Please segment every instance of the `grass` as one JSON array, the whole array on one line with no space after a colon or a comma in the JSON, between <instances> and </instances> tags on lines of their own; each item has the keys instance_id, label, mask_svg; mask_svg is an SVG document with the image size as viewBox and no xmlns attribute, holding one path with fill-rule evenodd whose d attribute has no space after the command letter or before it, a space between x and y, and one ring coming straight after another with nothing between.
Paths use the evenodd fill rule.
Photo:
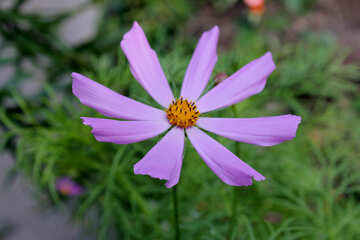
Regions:
<instances>
[{"instance_id":1,"label":"grass","mask_svg":"<svg viewBox=\"0 0 360 240\"><path fill-rule=\"evenodd\" d=\"M229 225L234 223L234 230L228 239L360 239L358 220L360 216L359 197L360 165L358 161L360 134L358 99L354 97L358 91L359 69L354 65L344 63L346 55L331 38L315 35L309 35L294 43L275 44L260 30L240 24L234 46L228 51L221 52L213 76L220 72L232 73L251 60L270 50L273 54L277 69L271 76L263 92L234 106L240 117L269 116L290 113L301 115L302 121L295 139L270 148L266 148L240 143L238 156L268 178L265 182L259 182L249 187L241 187L236 190L238 205L234 213L232 208L233 194L232 188L224 184L209 170L187 140L183 166L178 191L181 222L182 239L224 239L228 233ZM6 130L1 140L1 146L15 149L16 161L16 170L26 174L55 206L72 208L75 219L85 225L99 239L143 239L173 239L171 191L165 188L162 181L145 176L134 176L132 167L161 137L126 146L97 142L90 133L90 128L81 124L80 116L101 117L95 111L79 104L67 85L62 90L52 83L47 83L36 101L28 101L13 88L8 93L16 103L16 109L0 107L0 121ZM122 52L118 49L115 59L113 53L91 54L88 66L82 70L74 69L119 92L146 103L155 104L132 77ZM150 41L160 53L159 58L174 91L178 93L184 73L196 41L178 37L176 41L167 40L166 33L151 34ZM87 189L86 194L72 201L56 192L54 183L57 178L65 175L71 177ZM215 138L232 151L236 152L236 143L220 137ZM216 112L216 116L233 117L233 110L229 109ZM165 48L158 46L167 41Z\"/></svg>"}]
</instances>

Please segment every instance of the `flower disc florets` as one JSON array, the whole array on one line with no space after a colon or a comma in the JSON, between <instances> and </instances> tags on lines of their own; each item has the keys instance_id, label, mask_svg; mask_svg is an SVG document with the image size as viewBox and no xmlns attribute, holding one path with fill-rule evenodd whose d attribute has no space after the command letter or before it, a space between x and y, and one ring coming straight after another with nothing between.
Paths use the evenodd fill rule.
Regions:
<instances>
[{"instance_id":1,"label":"flower disc florets","mask_svg":"<svg viewBox=\"0 0 360 240\"><path fill-rule=\"evenodd\" d=\"M169 107L166 111L168 120L169 120L170 124L183 128L187 128L195 125L200 113L197 109L197 108L194 102L190 101L190 103L187 99L183 99L181 96L181 98L176 100L176 101L173 100Z\"/></svg>"}]
</instances>

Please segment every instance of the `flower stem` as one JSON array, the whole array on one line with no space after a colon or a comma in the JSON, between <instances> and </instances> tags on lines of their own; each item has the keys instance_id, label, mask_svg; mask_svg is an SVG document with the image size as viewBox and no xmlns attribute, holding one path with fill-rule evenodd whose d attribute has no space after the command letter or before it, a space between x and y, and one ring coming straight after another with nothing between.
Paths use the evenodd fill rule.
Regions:
<instances>
[{"instance_id":1,"label":"flower stem","mask_svg":"<svg viewBox=\"0 0 360 240\"><path fill-rule=\"evenodd\" d=\"M180 230L179 221L178 204L177 187L177 185L175 185L172 189L172 196L173 204L174 220L175 234L175 238L176 240L180 240Z\"/></svg>"},{"instance_id":2,"label":"flower stem","mask_svg":"<svg viewBox=\"0 0 360 240\"><path fill-rule=\"evenodd\" d=\"M233 187L232 190L232 195L231 212L231 219L228 231L228 235L227 239L232 239L232 237L237 220L237 211L238 203L237 205L238 199L237 195L238 193L238 189L235 187Z\"/></svg>"},{"instance_id":3,"label":"flower stem","mask_svg":"<svg viewBox=\"0 0 360 240\"><path fill-rule=\"evenodd\" d=\"M237 220L237 215L238 201L237 197L238 193L238 188L236 187L232 187L232 193L231 212L231 218L227 236L227 239L231 239ZM237 142L235 142L235 155L239 155L240 149L240 144ZM232 110L234 117L237 117L238 115L236 107L236 105L232 105Z\"/></svg>"}]
</instances>

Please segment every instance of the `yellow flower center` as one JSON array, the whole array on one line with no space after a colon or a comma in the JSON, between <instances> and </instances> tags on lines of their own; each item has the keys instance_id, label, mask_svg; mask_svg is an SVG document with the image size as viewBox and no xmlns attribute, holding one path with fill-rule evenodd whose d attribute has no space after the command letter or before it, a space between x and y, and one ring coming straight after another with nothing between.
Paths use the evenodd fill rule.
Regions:
<instances>
[{"instance_id":1,"label":"yellow flower center","mask_svg":"<svg viewBox=\"0 0 360 240\"><path fill-rule=\"evenodd\" d=\"M177 101L172 101L172 102L169 107L166 111L168 120L170 124L183 128L187 128L195 125L200 113L197 109L197 108L194 102L190 101L190 103L187 99L183 99L181 96L181 98L176 100Z\"/></svg>"}]
</instances>

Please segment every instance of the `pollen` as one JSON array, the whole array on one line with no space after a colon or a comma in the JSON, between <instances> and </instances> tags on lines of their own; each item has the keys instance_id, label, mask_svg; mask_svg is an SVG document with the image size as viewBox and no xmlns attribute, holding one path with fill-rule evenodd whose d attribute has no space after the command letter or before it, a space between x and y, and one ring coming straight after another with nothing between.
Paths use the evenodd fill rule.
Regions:
<instances>
[{"instance_id":1,"label":"pollen","mask_svg":"<svg viewBox=\"0 0 360 240\"><path fill-rule=\"evenodd\" d=\"M172 102L169 106L169 107L166 111L167 117L169 121L170 124L183 128L187 128L195 125L200 114L194 102L186 100L181 97L180 99L174 100Z\"/></svg>"}]
</instances>

